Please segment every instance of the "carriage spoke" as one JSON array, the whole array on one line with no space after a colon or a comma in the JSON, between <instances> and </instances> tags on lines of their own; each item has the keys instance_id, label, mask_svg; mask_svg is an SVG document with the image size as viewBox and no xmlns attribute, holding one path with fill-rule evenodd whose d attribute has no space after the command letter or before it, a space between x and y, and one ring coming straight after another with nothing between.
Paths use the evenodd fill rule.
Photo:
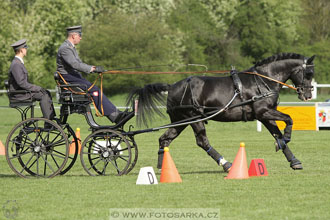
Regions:
<instances>
[{"instance_id":1,"label":"carriage spoke","mask_svg":"<svg viewBox=\"0 0 330 220\"><path fill-rule=\"evenodd\" d=\"M64 143L65 145L65 140L63 140L65 139L61 140L57 142L53 143L48 143L50 144L44 146L48 147L59 147L63 146Z\"/></svg>"},{"instance_id":2,"label":"carriage spoke","mask_svg":"<svg viewBox=\"0 0 330 220\"><path fill-rule=\"evenodd\" d=\"M111 159L110 161L112 164L116 169L118 174L120 173L120 169L118 168L117 163L115 160L114 163Z\"/></svg>"},{"instance_id":3,"label":"carriage spoke","mask_svg":"<svg viewBox=\"0 0 330 220\"><path fill-rule=\"evenodd\" d=\"M89 159L92 161L96 159L100 158L100 156L97 157Z\"/></svg>"},{"instance_id":4,"label":"carriage spoke","mask_svg":"<svg viewBox=\"0 0 330 220\"><path fill-rule=\"evenodd\" d=\"M127 162L129 161L123 157L129 157L127 156L120 156L118 157Z\"/></svg>"},{"instance_id":5,"label":"carriage spoke","mask_svg":"<svg viewBox=\"0 0 330 220\"><path fill-rule=\"evenodd\" d=\"M65 154L64 157L53 153L52 155L62 159L65 159Z\"/></svg>"},{"instance_id":6,"label":"carriage spoke","mask_svg":"<svg viewBox=\"0 0 330 220\"><path fill-rule=\"evenodd\" d=\"M87 169L89 170L94 167L95 169L96 167L96 165L101 161L103 160L100 158L98 158L100 159L89 168Z\"/></svg>"},{"instance_id":7,"label":"carriage spoke","mask_svg":"<svg viewBox=\"0 0 330 220\"><path fill-rule=\"evenodd\" d=\"M117 151L120 152L128 150L128 148L124 148L119 150Z\"/></svg>"},{"instance_id":8,"label":"carriage spoke","mask_svg":"<svg viewBox=\"0 0 330 220\"><path fill-rule=\"evenodd\" d=\"M46 159L41 155L41 157L52 171L54 173L55 173L54 169L52 167Z\"/></svg>"},{"instance_id":9,"label":"carriage spoke","mask_svg":"<svg viewBox=\"0 0 330 220\"><path fill-rule=\"evenodd\" d=\"M37 160L36 160L26 169L30 170L31 167L35 164Z\"/></svg>"},{"instance_id":10,"label":"carriage spoke","mask_svg":"<svg viewBox=\"0 0 330 220\"><path fill-rule=\"evenodd\" d=\"M98 149L101 150L104 148L104 147L100 145L93 139L90 141L93 142L95 145L93 145L93 147ZM98 146L95 146L96 144ZM106 144L106 146L107 146L107 145Z\"/></svg>"},{"instance_id":11,"label":"carriage spoke","mask_svg":"<svg viewBox=\"0 0 330 220\"><path fill-rule=\"evenodd\" d=\"M32 150L31 149L30 147L25 147L25 150L24 147L26 145L23 145L23 147L19 147L22 149L18 150L18 154L23 155L21 154L25 154L28 150Z\"/></svg>"},{"instance_id":12,"label":"carriage spoke","mask_svg":"<svg viewBox=\"0 0 330 220\"><path fill-rule=\"evenodd\" d=\"M57 167L58 169L59 167L59 166L52 153L51 156Z\"/></svg>"},{"instance_id":13,"label":"carriage spoke","mask_svg":"<svg viewBox=\"0 0 330 220\"><path fill-rule=\"evenodd\" d=\"M33 141L28 135L24 129L23 131L23 127L21 130L24 134L27 140L28 138L29 142L30 140L32 144L33 142Z\"/></svg>"},{"instance_id":14,"label":"carriage spoke","mask_svg":"<svg viewBox=\"0 0 330 220\"><path fill-rule=\"evenodd\" d=\"M38 154L36 161L37 159L36 163L37 161L37 176L39 176L39 156Z\"/></svg>"},{"instance_id":15,"label":"carriage spoke","mask_svg":"<svg viewBox=\"0 0 330 220\"><path fill-rule=\"evenodd\" d=\"M28 141L27 142L27 138L23 138L25 139L23 145L22 143L23 140L20 142L16 140L15 141L16 136L13 140L9 140L14 144L22 145L24 146L26 144L32 144L32 142Z\"/></svg>"},{"instance_id":16,"label":"carriage spoke","mask_svg":"<svg viewBox=\"0 0 330 220\"><path fill-rule=\"evenodd\" d=\"M106 146L109 146L109 140L110 142L110 147L111 145L111 141L109 139L111 138L106 138ZM106 136L107 137L109 137L109 133L107 131Z\"/></svg>"},{"instance_id":17,"label":"carriage spoke","mask_svg":"<svg viewBox=\"0 0 330 220\"><path fill-rule=\"evenodd\" d=\"M53 141L48 141L45 143L49 143L45 146L47 147L52 146L57 147L58 146L62 146L66 141L63 137L59 140L55 141L56 139L51 140Z\"/></svg>"},{"instance_id":18,"label":"carriage spoke","mask_svg":"<svg viewBox=\"0 0 330 220\"><path fill-rule=\"evenodd\" d=\"M44 174L43 174L45 177L46 173L46 163L45 161L44 168ZM45 157L47 161L47 154Z\"/></svg>"},{"instance_id":19,"label":"carriage spoke","mask_svg":"<svg viewBox=\"0 0 330 220\"><path fill-rule=\"evenodd\" d=\"M97 153L93 153L87 152L83 152L83 154L92 155L100 155Z\"/></svg>"},{"instance_id":20,"label":"carriage spoke","mask_svg":"<svg viewBox=\"0 0 330 220\"><path fill-rule=\"evenodd\" d=\"M31 155L31 156L28 161L23 168L20 173L24 173L23 172L26 168L27 166L30 162L34 155ZM34 161L30 167L36 162Z\"/></svg>"},{"instance_id":21,"label":"carriage spoke","mask_svg":"<svg viewBox=\"0 0 330 220\"><path fill-rule=\"evenodd\" d=\"M109 163L110 162L104 162L104 167L102 171L102 175L105 175L105 172L107 167Z\"/></svg>"},{"instance_id":22,"label":"carriage spoke","mask_svg":"<svg viewBox=\"0 0 330 220\"><path fill-rule=\"evenodd\" d=\"M40 140L43 142L48 142L49 140L49 136L50 132L48 131L47 133L45 132L46 133L45 136L46 137L42 137L41 133L42 135L42 132L39 133Z\"/></svg>"},{"instance_id":23,"label":"carriage spoke","mask_svg":"<svg viewBox=\"0 0 330 220\"><path fill-rule=\"evenodd\" d=\"M31 153L32 152L27 152L23 153L21 155L21 153L14 155L16 156L10 157L8 158L11 159L11 160L17 158L18 158L24 155ZM33 155L32 154L32 156L33 156Z\"/></svg>"},{"instance_id":24,"label":"carriage spoke","mask_svg":"<svg viewBox=\"0 0 330 220\"><path fill-rule=\"evenodd\" d=\"M57 151L58 150L53 150L53 152L54 152L65 157L66 155L67 154Z\"/></svg>"}]
</instances>

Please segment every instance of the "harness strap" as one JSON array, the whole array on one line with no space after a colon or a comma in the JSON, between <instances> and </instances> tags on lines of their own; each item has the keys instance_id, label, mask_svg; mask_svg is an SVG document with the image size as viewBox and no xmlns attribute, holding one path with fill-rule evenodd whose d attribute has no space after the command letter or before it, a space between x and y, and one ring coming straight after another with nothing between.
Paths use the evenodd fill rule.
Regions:
<instances>
[{"instance_id":1,"label":"harness strap","mask_svg":"<svg viewBox=\"0 0 330 220\"><path fill-rule=\"evenodd\" d=\"M270 97L277 94L278 93L274 92L271 91L264 94L254 96L250 99L246 100L234 105L229 106L228 109L230 109L241 106L248 104L252 102L255 102L261 100L261 99ZM181 109L193 108L196 106L190 105L181 105L179 106L175 106L171 108L170 109L170 110ZM221 108L219 107L214 107L200 106L204 109L213 110L218 110Z\"/></svg>"},{"instance_id":2,"label":"harness strap","mask_svg":"<svg viewBox=\"0 0 330 220\"><path fill-rule=\"evenodd\" d=\"M233 66L232 69L230 72L236 90L240 95L240 99L241 97L242 102L245 102L243 95L243 88L242 83L238 75L238 72ZM247 119L246 110L246 106L244 105L242 105L242 118L246 123Z\"/></svg>"},{"instance_id":3,"label":"harness strap","mask_svg":"<svg viewBox=\"0 0 330 220\"><path fill-rule=\"evenodd\" d=\"M194 109L200 113L203 117L207 117L206 116L204 113L204 106L201 106L198 102L194 92L193 91L192 87L191 89L191 85L190 83L192 78L191 76L187 78L185 88L183 94L183 95L180 102L180 106L184 106L183 103L184 98L186 94L188 87L189 87L191 94L192 104L193 109ZM208 121L204 122L207 123L207 122Z\"/></svg>"},{"instance_id":4,"label":"harness strap","mask_svg":"<svg viewBox=\"0 0 330 220\"><path fill-rule=\"evenodd\" d=\"M243 106L252 102L255 102L261 100L261 99L270 97L277 94L276 92L271 92L273 91L260 95L253 96L252 98L237 104L230 106L229 109L240 106Z\"/></svg>"},{"instance_id":5,"label":"harness strap","mask_svg":"<svg viewBox=\"0 0 330 220\"><path fill-rule=\"evenodd\" d=\"M184 98L185 97L188 86L190 85L188 80L190 80L190 77L189 77L186 82L186 84L183 95L182 96L180 103L180 105L182 105Z\"/></svg>"}]
</instances>

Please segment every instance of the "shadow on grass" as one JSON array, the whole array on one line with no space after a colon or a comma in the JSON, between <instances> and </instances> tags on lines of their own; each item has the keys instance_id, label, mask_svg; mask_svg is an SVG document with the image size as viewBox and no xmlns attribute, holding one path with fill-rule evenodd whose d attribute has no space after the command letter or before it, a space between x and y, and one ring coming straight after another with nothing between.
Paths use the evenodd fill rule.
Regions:
<instances>
[{"instance_id":1,"label":"shadow on grass","mask_svg":"<svg viewBox=\"0 0 330 220\"><path fill-rule=\"evenodd\" d=\"M119 176L114 174L104 175L91 176L87 174L66 174L62 175L58 175L53 178L64 177L75 178L75 177L94 178L109 177L121 177ZM126 175L121 175L124 176Z\"/></svg>"},{"instance_id":2,"label":"shadow on grass","mask_svg":"<svg viewBox=\"0 0 330 220\"><path fill-rule=\"evenodd\" d=\"M199 171L185 172L181 172L179 173L185 175L196 174L216 174L227 173L225 172L220 170L218 171Z\"/></svg>"},{"instance_id":3,"label":"shadow on grass","mask_svg":"<svg viewBox=\"0 0 330 220\"><path fill-rule=\"evenodd\" d=\"M0 178L14 178L21 179L21 177L20 177L15 174L0 174Z\"/></svg>"}]
</instances>

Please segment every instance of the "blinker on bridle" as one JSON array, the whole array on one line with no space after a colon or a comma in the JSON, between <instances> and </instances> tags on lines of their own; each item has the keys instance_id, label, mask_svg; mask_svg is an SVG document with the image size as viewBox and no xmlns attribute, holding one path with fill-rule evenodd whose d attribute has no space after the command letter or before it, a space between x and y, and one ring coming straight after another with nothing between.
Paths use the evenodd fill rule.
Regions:
<instances>
[{"instance_id":1,"label":"blinker on bridle","mask_svg":"<svg viewBox=\"0 0 330 220\"><path fill-rule=\"evenodd\" d=\"M312 92L314 88L313 86L305 86L304 81L306 73L305 72L307 68L308 67L312 67L315 65L313 64L307 64L307 59L304 59L304 63L302 65L303 73L303 77L302 84L301 86L297 86L296 89L297 93L300 94L304 92L304 89L311 89Z\"/></svg>"}]
</instances>

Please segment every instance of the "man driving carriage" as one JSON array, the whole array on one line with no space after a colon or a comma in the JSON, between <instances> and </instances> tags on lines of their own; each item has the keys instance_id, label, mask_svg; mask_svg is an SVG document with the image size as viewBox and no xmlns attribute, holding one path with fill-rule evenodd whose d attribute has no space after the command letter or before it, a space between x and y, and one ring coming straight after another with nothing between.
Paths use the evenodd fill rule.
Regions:
<instances>
[{"instance_id":1,"label":"man driving carriage","mask_svg":"<svg viewBox=\"0 0 330 220\"><path fill-rule=\"evenodd\" d=\"M35 101L40 101L40 107L44 118L53 119L55 115L55 112L51 96L49 91L37 85L31 84L28 80L28 72L25 67L23 58L27 55L27 51L28 47L25 39L22 39L11 45L15 52L15 56L11 64L9 72L9 91L13 92L9 98L19 101L24 101L28 100ZM16 92L24 89L24 93Z\"/></svg>"},{"instance_id":2,"label":"man driving carriage","mask_svg":"<svg viewBox=\"0 0 330 220\"><path fill-rule=\"evenodd\" d=\"M118 110L114 104L104 95L101 98L101 93L100 89L96 86L91 87L92 83L85 79L80 72L88 73L89 74L94 72L99 73L104 72L103 67L99 66L90 65L83 63L79 57L77 52L75 46L79 44L82 38L82 26L74 26L66 28L67 32L67 38L58 49L57 57L56 61L57 65L57 72L60 73L66 82L74 84L86 85L88 88L92 87L88 92L91 96L98 110L102 113L102 104L103 108L104 114L111 122L118 123L128 115L132 113L126 111L122 112Z\"/></svg>"}]
</instances>

